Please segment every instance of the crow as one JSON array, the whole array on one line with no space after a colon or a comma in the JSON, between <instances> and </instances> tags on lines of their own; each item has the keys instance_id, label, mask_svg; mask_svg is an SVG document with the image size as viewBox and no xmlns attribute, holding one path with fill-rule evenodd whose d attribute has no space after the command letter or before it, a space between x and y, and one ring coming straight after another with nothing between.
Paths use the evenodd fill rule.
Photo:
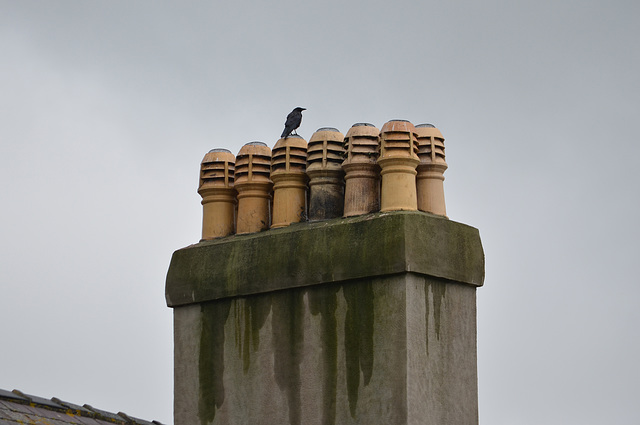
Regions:
<instances>
[{"instance_id":1,"label":"crow","mask_svg":"<svg viewBox=\"0 0 640 425\"><path fill-rule=\"evenodd\" d=\"M285 124L285 128L280 138L287 138L293 131L297 135L296 129L300 126L302 119L302 111L307 109L300 107L296 107L292 112L288 114Z\"/></svg>"}]
</instances>

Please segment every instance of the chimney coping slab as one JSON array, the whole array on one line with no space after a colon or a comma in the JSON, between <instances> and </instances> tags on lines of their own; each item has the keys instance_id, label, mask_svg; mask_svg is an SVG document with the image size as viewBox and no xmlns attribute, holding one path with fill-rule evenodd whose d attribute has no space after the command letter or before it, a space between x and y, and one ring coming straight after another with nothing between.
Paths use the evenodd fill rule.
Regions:
<instances>
[{"instance_id":1,"label":"chimney coping slab","mask_svg":"<svg viewBox=\"0 0 640 425\"><path fill-rule=\"evenodd\" d=\"M484 281L484 255L478 229L435 215L419 211L395 211L306 223L296 223L286 227L248 234L229 236L201 242L175 251L172 257L166 280L166 301L169 308L237 296L245 296L291 288L410 272L444 279L474 286L482 286Z\"/></svg>"}]
</instances>

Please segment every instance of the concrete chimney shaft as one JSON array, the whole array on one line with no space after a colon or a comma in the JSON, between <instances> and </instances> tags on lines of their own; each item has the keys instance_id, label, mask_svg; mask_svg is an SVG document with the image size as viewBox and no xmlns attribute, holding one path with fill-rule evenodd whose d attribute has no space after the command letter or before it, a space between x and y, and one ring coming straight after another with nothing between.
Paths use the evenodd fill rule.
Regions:
<instances>
[{"instance_id":1,"label":"concrete chimney shaft","mask_svg":"<svg viewBox=\"0 0 640 425\"><path fill-rule=\"evenodd\" d=\"M454 424L478 425L476 346L476 289L484 281L484 257L477 229L420 211L395 211L311 223L197 244L174 252L167 276L165 298L174 311L175 379L174 425L233 425L256 424L309 425L431 425Z\"/></svg>"}]
</instances>

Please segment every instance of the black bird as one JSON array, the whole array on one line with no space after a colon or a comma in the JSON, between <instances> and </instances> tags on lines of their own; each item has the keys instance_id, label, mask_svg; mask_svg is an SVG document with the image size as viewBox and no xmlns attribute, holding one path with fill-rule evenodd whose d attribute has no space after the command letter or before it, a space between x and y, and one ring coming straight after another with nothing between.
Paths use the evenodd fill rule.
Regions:
<instances>
[{"instance_id":1,"label":"black bird","mask_svg":"<svg viewBox=\"0 0 640 425\"><path fill-rule=\"evenodd\" d=\"M285 128L280 138L287 138L293 131L297 135L296 129L300 126L302 119L302 111L307 109L300 107L296 107L292 112L288 114L285 124Z\"/></svg>"}]
</instances>

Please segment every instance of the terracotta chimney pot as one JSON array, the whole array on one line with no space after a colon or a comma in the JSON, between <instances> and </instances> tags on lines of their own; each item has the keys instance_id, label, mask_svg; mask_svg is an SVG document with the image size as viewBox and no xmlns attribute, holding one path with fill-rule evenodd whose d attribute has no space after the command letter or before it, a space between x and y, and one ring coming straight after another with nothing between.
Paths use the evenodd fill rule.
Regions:
<instances>
[{"instance_id":1,"label":"terracotta chimney pot","mask_svg":"<svg viewBox=\"0 0 640 425\"><path fill-rule=\"evenodd\" d=\"M234 183L235 158L231 152L225 149L213 149L206 154L201 163L201 167L198 192L202 196L203 215L202 239L206 240L230 235L234 232L236 195Z\"/></svg>"},{"instance_id":2,"label":"terracotta chimney pot","mask_svg":"<svg viewBox=\"0 0 640 425\"><path fill-rule=\"evenodd\" d=\"M306 194L308 178L306 174L307 143L302 137L294 135L279 139L272 151L271 172L271 178L274 184L273 189L273 203L272 228L284 227L296 222L307 220L306 205Z\"/></svg>"},{"instance_id":3,"label":"terracotta chimney pot","mask_svg":"<svg viewBox=\"0 0 640 425\"><path fill-rule=\"evenodd\" d=\"M380 207L380 168L377 163L380 147L379 130L370 123L356 123L349 130L344 138L345 158L342 167L345 173L345 184L344 217L354 216L379 211Z\"/></svg>"},{"instance_id":4,"label":"terracotta chimney pot","mask_svg":"<svg viewBox=\"0 0 640 425\"><path fill-rule=\"evenodd\" d=\"M393 120L386 123L382 128L380 134L381 143L380 154L377 162L381 169L381 211L408 210L417 210L416 168L420 161L417 154L418 150L416 128L407 120Z\"/></svg>"},{"instance_id":5,"label":"terracotta chimney pot","mask_svg":"<svg viewBox=\"0 0 640 425\"><path fill-rule=\"evenodd\" d=\"M417 189L418 209L424 211L444 216L446 217L446 210L443 185L444 177L444 173L448 166L445 160L445 152L444 139L440 131L431 124L421 124L416 127L418 142L418 155L420 159L420 163L417 168Z\"/></svg>"},{"instance_id":6,"label":"terracotta chimney pot","mask_svg":"<svg viewBox=\"0 0 640 425\"><path fill-rule=\"evenodd\" d=\"M273 183L270 178L271 154L271 149L263 142L256 141L245 144L239 151L236 159L235 188L238 194L237 234L250 233L268 229L270 224L270 214L271 194Z\"/></svg>"},{"instance_id":7,"label":"terracotta chimney pot","mask_svg":"<svg viewBox=\"0 0 640 425\"><path fill-rule=\"evenodd\" d=\"M334 218L342 216L344 207L344 172L341 167L344 157L344 149L343 145L344 135L335 128L325 127L317 130L312 136L309 141L307 155L307 174L309 178L309 220L321 220Z\"/></svg>"}]
</instances>

